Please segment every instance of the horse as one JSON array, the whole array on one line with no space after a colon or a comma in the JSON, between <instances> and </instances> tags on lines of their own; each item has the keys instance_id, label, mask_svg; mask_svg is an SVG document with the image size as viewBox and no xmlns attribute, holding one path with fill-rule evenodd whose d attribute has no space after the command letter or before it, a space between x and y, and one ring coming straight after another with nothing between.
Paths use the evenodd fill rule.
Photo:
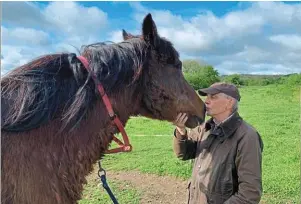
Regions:
<instances>
[{"instance_id":1,"label":"horse","mask_svg":"<svg viewBox=\"0 0 301 204\"><path fill-rule=\"evenodd\" d=\"M124 40L117 43L98 43L81 46L80 54L88 63L87 67L75 53L61 53L43 55L21 66L14 69L1 79L1 145L1 178L2 182L1 197L3 204L53 204L57 203L72 204L76 203L81 199L83 187L87 182L85 177L92 172L94 164L102 159L110 146L114 135L120 132L109 115L101 95L98 91L95 79L101 83L116 115L124 126L131 117L147 117L155 120L174 121L178 113L183 112L188 113L187 127L193 128L205 120L205 104L185 79L182 72L182 64L178 52L169 40L159 36L155 22L150 13L143 18L141 35L137 36L124 34Z\"/></svg>"}]
</instances>

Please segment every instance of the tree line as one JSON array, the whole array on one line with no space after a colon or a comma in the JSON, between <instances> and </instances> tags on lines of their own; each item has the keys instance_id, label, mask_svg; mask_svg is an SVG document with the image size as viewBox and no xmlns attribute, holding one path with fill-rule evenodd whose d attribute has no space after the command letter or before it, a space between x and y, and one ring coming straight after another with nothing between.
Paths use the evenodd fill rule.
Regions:
<instances>
[{"instance_id":1,"label":"tree line","mask_svg":"<svg viewBox=\"0 0 301 204\"><path fill-rule=\"evenodd\" d=\"M195 60L183 60L183 72L186 79L194 89L198 89L207 87L216 82L223 81L232 83L238 86L263 86L271 84L285 84L295 86L301 85L301 73L297 73L286 75L255 75L241 74L223 75L221 76L218 72L213 66L209 65L203 64Z\"/></svg>"}]
</instances>

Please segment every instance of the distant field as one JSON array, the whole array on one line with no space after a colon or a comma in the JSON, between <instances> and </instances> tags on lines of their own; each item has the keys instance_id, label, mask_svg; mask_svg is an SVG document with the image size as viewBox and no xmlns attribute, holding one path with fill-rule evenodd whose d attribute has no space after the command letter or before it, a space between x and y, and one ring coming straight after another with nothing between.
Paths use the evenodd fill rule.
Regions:
<instances>
[{"instance_id":1,"label":"distant field","mask_svg":"<svg viewBox=\"0 0 301 204\"><path fill-rule=\"evenodd\" d=\"M242 97L239 107L240 115L257 129L261 135L264 142L263 165L263 187L264 191L261 203L300 203L300 95L300 87L273 86L257 87L245 87L240 89ZM146 173L151 173L159 175L171 175L183 179L188 179L191 174L191 161L182 162L176 159L172 150L172 136L174 128L171 124L142 118L132 118L127 125L126 130L130 137L133 148L133 152L106 156L103 161L103 167L108 171L127 171L136 170ZM129 185L125 188L123 183L115 183L108 178L108 182L113 182L114 193L120 194L118 199L120 203L139 203L139 186L131 186ZM83 199L80 203L111 203L107 199L106 193L99 194L100 187L96 186L97 181L91 180L85 189L85 195L90 195L92 199ZM131 199L135 197L135 201ZM102 199L103 202L97 199Z\"/></svg>"}]
</instances>

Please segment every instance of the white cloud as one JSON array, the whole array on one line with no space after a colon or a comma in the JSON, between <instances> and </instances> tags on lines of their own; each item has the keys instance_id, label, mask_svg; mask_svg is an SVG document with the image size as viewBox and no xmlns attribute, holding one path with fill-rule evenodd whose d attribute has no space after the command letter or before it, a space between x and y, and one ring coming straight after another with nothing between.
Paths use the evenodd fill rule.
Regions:
<instances>
[{"instance_id":1,"label":"white cloud","mask_svg":"<svg viewBox=\"0 0 301 204\"><path fill-rule=\"evenodd\" d=\"M36 3L28 2L3 2L3 22L12 25L23 27L32 27L43 28L43 30L54 32L60 35L92 35L96 36L102 30L106 28L108 22L108 18L107 13L96 7L85 7L77 2L58 2L54 1L49 3L43 8L39 8Z\"/></svg>"},{"instance_id":2,"label":"white cloud","mask_svg":"<svg viewBox=\"0 0 301 204\"><path fill-rule=\"evenodd\" d=\"M279 26L279 25L284 26L293 27L298 24L300 25L301 19L301 4L286 4L282 2L260 2L253 4L253 7L251 8L254 12L257 11L257 15L261 16L269 23Z\"/></svg>"},{"instance_id":3,"label":"white cloud","mask_svg":"<svg viewBox=\"0 0 301 204\"><path fill-rule=\"evenodd\" d=\"M243 59L248 63L255 63L262 62L271 57L272 57L272 54L269 52L256 47L252 47L246 46L244 50L233 55L237 57L237 59Z\"/></svg>"},{"instance_id":4,"label":"white cloud","mask_svg":"<svg viewBox=\"0 0 301 204\"><path fill-rule=\"evenodd\" d=\"M210 11L203 11L192 17L184 20L182 16L176 15L167 10L156 10L145 8L139 3L132 3L131 5L136 11L133 16L139 23L148 12L152 13L153 18L157 25L159 34L164 37L168 38L180 52L182 56L190 56L194 58L198 57L213 65L222 73L245 73L249 72L272 73L280 73L301 72L301 59L296 51L300 52L301 42L301 4L287 4L280 2L256 2L250 4L250 6L242 10L233 11L229 12L222 16L217 16Z\"/></svg>"},{"instance_id":5,"label":"white cloud","mask_svg":"<svg viewBox=\"0 0 301 204\"><path fill-rule=\"evenodd\" d=\"M156 22L160 35L171 40L180 51L193 53L196 52L208 51L214 48L214 44L218 43L228 38L232 38L233 36L240 37L260 32L260 30L264 23L263 18L250 11L245 12L239 11L229 13L222 18L216 17L211 11L204 12L188 20L183 20L182 16L174 15L169 11L163 10L150 10L146 8L143 8L141 4L135 3L133 7L137 9L137 13L134 14L134 18L140 23L146 13L151 12L154 20Z\"/></svg>"},{"instance_id":6,"label":"white cloud","mask_svg":"<svg viewBox=\"0 0 301 204\"><path fill-rule=\"evenodd\" d=\"M81 49L81 46L94 43L98 41L97 37L93 36L87 36L83 35L77 36L78 35L73 35L68 38L66 38L58 43L52 46L56 51L67 52L76 52Z\"/></svg>"},{"instance_id":7,"label":"white cloud","mask_svg":"<svg viewBox=\"0 0 301 204\"><path fill-rule=\"evenodd\" d=\"M301 52L301 35L298 35L292 34L290 35L275 35L270 37L270 40L273 42L278 43L288 48L288 49L295 50L300 50Z\"/></svg>"},{"instance_id":8,"label":"white cloud","mask_svg":"<svg viewBox=\"0 0 301 204\"><path fill-rule=\"evenodd\" d=\"M117 43L123 41L122 31L121 30L118 30L111 32L110 35L111 36L109 40L110 41L115 42L113 43Z\"/></svg>"},{"instance_id":9,"label":"white cloud","mask_svg":"<svg viewBox=\"0 0 301 204\"><path fill-rule=\"evenodd\" d=\"M19 45L29 45L33 46L38 45L42 46L50 43L50 38L49 34L43 31L30 28L22 28L20 27L16 28L8 29L2 26L1 25L2 43L2 44Z\"/></svg>"},{"instance_id":10,"label":"white cloud","mask_svg":"<svg viewBox=\"0 0 301 204\"><path fill-rule=\"evenodd\" d=\"M29 62L30 61L37 57L46 54L54 50L49 46L36 47L22 46L16 46L4 45L2 46L1 47L1 54L3 58L1 60L1 75L2 75L17 67Z\"/></svg>"},{"instance_id":11,"label":"white cloud","mask_svg":"<svg viewBox=\"0 0 301 204\"><path fill-rule=\"evenodd\" d=\"M22 2L18 1L20 2L2 2L2 22L8 24L15 26L28 27L36 27L46 29L50 27L52 25L46 20L45 16L41 10L36 4L37 3L29 2Z\"/></svg>"},{"instance_id":12,"label":"white cloud","mask_svg":"<svg viewBox=\"0 0 301 204\"><path fill-rule=\"evenodd\" d=\"M100 31L106 27L108 22L108 18L107 13L103 12L103 11L96 7L84 7L78 3L72 2L52 2L45 8L44 12L48 21L54 25L64 33L70 35L80 36L81 35L90 36L94 36L100 33Z\"/></svg>"},{"instance_id":13,"label":"white cloud","mask_svg":"<svg viewBox=\"0 0 301 204\"><path fill-rule=\"evenodd\" d=\"M2 41L1 52L3 59L1 59L1 74L5 73L9 70L21 65L43 54L57 52L73 52L77 53L77 49L80 49L82 45L94 43L99 41L105 36L108 23L108 15L100 9L96 7L86 7L76 2L51 2L42 8L38 7L37 4L30 2L3 2L3 22L10 27L1 26Z\"/></svg>"}]
</instances>

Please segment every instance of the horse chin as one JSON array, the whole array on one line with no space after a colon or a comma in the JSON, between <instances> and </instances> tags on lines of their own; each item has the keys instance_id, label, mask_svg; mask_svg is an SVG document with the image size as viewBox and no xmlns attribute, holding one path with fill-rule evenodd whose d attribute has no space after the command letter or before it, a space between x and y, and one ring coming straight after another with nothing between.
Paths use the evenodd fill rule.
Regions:
<instances>
[{"instance_id":1,"label":"horse chin","mask_svg":"<svg viewBox=\"0 0 301 204\"><path fill-rule=\"evenodd\" d=\"M204 122L204 119L202 119L194 115L190 115L187 120L185 124L186 127L190 128L194 128L198 126Z\"/></svg>"}]
</instances>

